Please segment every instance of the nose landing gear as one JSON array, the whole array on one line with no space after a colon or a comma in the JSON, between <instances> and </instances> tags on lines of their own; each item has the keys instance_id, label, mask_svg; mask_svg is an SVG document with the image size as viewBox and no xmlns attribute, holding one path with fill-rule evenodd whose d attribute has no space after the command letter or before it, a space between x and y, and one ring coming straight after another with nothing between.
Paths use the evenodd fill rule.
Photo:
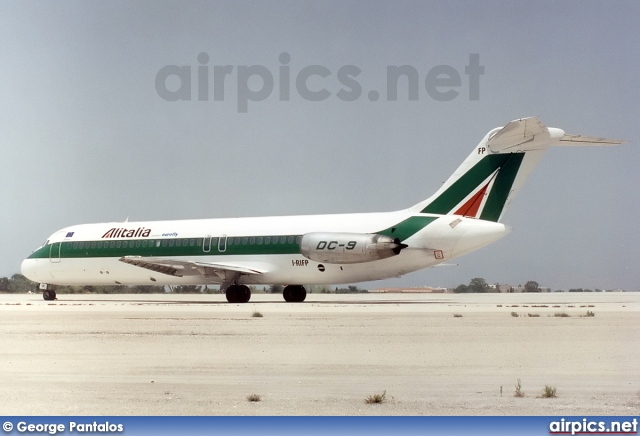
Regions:
<instances>
[{"instance_id":1,"label":"nose landing gear","mask_svg":"<svg viewBox=\"0 0 640 436\"><path fill-rule=\"evenodd\" d=\"M43 291L43 299L47 301L52 301L56 299L57 295L54 287L45 283L41 283L38 288Z\"/></svg>"}]
</instances>

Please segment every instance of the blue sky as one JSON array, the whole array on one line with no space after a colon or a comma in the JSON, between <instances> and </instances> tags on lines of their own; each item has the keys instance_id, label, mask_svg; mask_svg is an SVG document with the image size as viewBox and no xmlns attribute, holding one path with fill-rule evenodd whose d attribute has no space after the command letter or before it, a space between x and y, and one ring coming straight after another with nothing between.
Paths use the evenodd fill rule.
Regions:
<instances>
[{"instance_id":1,"label":"blue sky","mask_svg":"<svg viewBox=\"0 0 640 436\"><path fill-rule=\"evenodd\" d=\"M0 144L4 160L0 181L4 213L0 214L0 276L18 273L21 260L57 229L76 223L141 220L381 211L405 208L431 195L489 130L513 119L535 115L548 125L572 133L625 139L631 142L616 148L554 148L548 152L502 220L515 230L498 243L459 259L459 267L431 269L367 286L454 286L479 276L494 282L519 284L531 279L554 289L573 287L640 289L640 239L635 218L640 214L638 197L640 152L639 63L638 2L286 2L5 2L0 3ZM191 100L168 101L160 97L155 86L156 76L167 64L192 68ZM274 89L261 101L248 101L246 114L237 110L243 94L241 69L259 65L274 77ZM447 102L431 98L424 87L429 70L440 65L452 67L462 78L456 97ZM419 73L419 99L410 101L401 81L397 101L386 100L387 66L410 65ZM296 77L306 66L323 66L331 75L308 79L310 90L326 89L331 95L322 101L308 101L296 89ZM346 88L337 76L341 67L351 65L362 71L356 79L363 92L355 101L341 101L337 92ZM485 72L480 76L478 100L469 99L470 85L465 70L471 54L477 54ZM198 54L208 54L209 96L198 100ZM214 66L233 66L225 80L223 101L213 99ZM290 99L280 99L281 53L288 53ZM263 83L255 76L246 85L256 92ZM174 76L165 85L175 91L179 84ZM381 98L372 102L368 92L377 91Z\"/></svg>"}]
</instances>

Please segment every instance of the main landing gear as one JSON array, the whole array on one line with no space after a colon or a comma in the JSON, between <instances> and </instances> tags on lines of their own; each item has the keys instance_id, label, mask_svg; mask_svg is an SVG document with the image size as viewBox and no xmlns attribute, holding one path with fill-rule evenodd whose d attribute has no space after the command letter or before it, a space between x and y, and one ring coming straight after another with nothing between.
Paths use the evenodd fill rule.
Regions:
<instances>
[{"instance_id":1,"label":"main landing gear","mask_svg":"<svg viewBox=\"0 0 640 436\"><path fill-rule=\"evenodd\" d=\"M283 292L283 296L286 302L302 302L305 300L307 293L305 288L301 285L289 285L284 288Z\"/></svg>"},{"instance_id":2,"label":"main landing gear","mask_svg":"<svg viewBox=\"0 0 640 436\"><path fill-rule=\"evenodd\" d=\"M228 287L225 292L227 301L230 303L248 303L251 297L251 292L248 286L244 285L233 284ZM306 298L307 292L303 285L289 285L284 288L283 293L284 300L287 302L303 302Z\"/></svg>"},{"instance_id":3,"label":"main landing gear","mask_svg":"<svg viewBox=\"0 0 640 436\"><path fill-rule=\"evenodd\" d=\"M229 303L246 303L250 300L251 296L251 292L248 286L244 285L230 285L226 290L226 298Z\"/></svg>"}]
</instances>

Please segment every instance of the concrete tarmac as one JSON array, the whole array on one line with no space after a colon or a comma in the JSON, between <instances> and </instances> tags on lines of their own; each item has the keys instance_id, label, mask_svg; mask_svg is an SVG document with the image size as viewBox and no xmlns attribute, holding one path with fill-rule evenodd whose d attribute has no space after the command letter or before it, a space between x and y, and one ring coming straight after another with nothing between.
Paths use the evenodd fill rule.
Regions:
<instances>
[{"instance_id":1,"label":"concrete tarmac","mask_svg":"<svg viewBox=\"0 0 640 436\"><path fill-rule=\"evenodd\" d=\"M57 301L45 302L40 295L0 295L0 409L4 415L638 415L640 411L640 293L464 294L372 294L338 295L310 294L304 304L287 304L280 295L255 294L249 304L227 304L223 295L60 295ZM365 404L365 397L387 391L382 404ZM545 385L557 387L557 398L540 398ZM520 378L524 398L514 398L515 383ZM247 402L247 396L256 393L262 398L260 402ZM555 317L555 313L566 313L569 317ZM255 310L264 317L252 317Z\"/></svg>"}]
</instances>

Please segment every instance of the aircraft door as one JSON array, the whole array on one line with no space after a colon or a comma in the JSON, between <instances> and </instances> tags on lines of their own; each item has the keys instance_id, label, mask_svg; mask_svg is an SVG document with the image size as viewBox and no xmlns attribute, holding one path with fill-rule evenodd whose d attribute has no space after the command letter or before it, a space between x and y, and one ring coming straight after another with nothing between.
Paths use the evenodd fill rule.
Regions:
<instances>
[{"instance_id":1,"label":"aircraft door","mask_svg":"<svg viewBox=\"0 0 640 436\"><path fill-rule=\"evenodd\" d=\"M50 262L55 263L60 263L60 260L61 242L55 242L50 245Z\"/></svg>"},{"instance_id":2,"label":"aircraft door","mask_svg":"<svg viewBox=\"0 0 640 436\"><path fill-rule=\"evenodd\" d=\"M204 238L203 243L203 251L208 253L211 249L211 235L208 235Z\"/></svg>"}]
</instances>

